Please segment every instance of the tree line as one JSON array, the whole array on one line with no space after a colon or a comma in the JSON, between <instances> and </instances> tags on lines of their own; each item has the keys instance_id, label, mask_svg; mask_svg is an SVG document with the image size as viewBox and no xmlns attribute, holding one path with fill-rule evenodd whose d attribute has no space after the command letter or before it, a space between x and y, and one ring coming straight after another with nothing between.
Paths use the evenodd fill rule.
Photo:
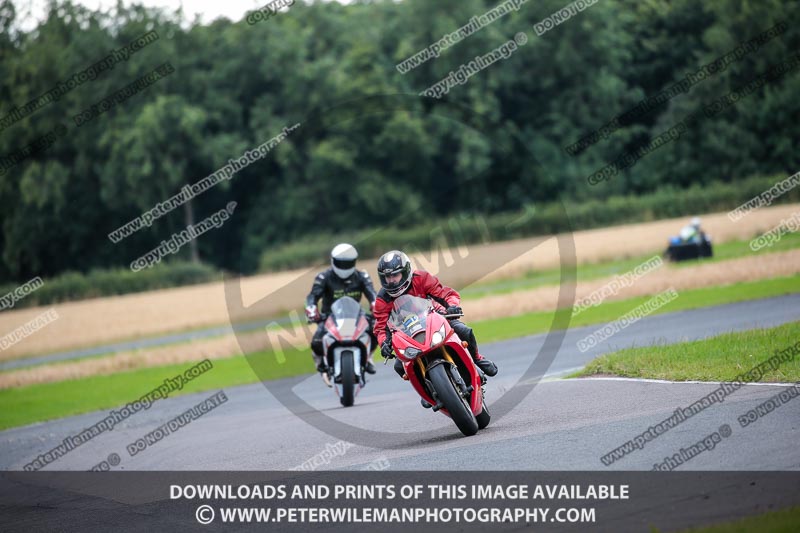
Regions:
<instances>
[{"instance_id":1,"label":"tree line","mask_svg":"<svg viewBox=\"0 0 800 533\"><path fill-rule=\"evenodd\" d=\"M0 10L0 282L124 267L178 232L235 201L238 209L230 219L177 252L174 259L201 261L216 268L245 273L256 271L270 251L315 238L389 224L402 228L457 213L500 214L529 205L565 201L575 204L767 175L789 175L799 170L800 69L787 71L739 97L721 112L704 116L702 110L792 58L800 48L797 2L774 0L599 0L538 36L534 27L570 3L565 1L517 2L519 8L480 19L504 2L477 0L366 0L350 4L297 2L255 23L219 19L207 24L186 20L182 13L134 6L100 13L69 2L50 1L46 18L30 30L22 31L13 2L2 0ZM301 126L264 157L115 243L108 234L296 124ZM586 178L626 154L641 152L687 115L698 117L674 142L662 143L596 186ZM518 49L464 78L462 67L520 36L526 34ZM442 99L420 97L420 92L446 78L448 91ZM438 53L411 68L405 60L427 49ZM170 74L136 83L166 64ZM469 24L473 28L454 39L441 40ZM766 39L758 36L777 26L782 30ZM685 91L670 89L690 78ZM669 98L653 98L669 89Z\"/></svg>"}]
</instances>

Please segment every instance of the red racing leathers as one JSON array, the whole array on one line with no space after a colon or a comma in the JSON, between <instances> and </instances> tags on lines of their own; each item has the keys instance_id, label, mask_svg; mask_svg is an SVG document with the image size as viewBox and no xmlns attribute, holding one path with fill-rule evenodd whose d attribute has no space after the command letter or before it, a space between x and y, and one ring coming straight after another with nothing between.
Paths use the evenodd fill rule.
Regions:
<instances>
[{"instance_id":1,"label":"red racing leathers","mask_svg":"<svg viewBox=\"0 0 800 533\"><path fill-rule=\"evenodd\" d=\"M430 298L434 303L435 310L443 310L451 306L460 306L460 295L456 290L443 285L437 277L424 271L413 271L412 276L412 282L408 289L403 293L422 298ZM479 354L477 343L473 330L458 319L452 318L447 320L460 339L466 341L469 352L479 369L488 376L494 376L497 372L496 364ZM394 299L382 287L375 300L374 313L374 335L378 340L378 344L382 346L386 338L386 326L393 307ZM395 359L394 369L402 378L405 373L401 360Z\"/></svg>"},{"instance_id":2,"label":"red racing leathers","mask_svg":"<svg viewBox=\"0 0 800 533\"><path fill-rule=\"evenodd\" d=\"M405 294L423 298L430 298L434 301L434 305L444 310L449 306L460 306L460 295L456 290L443 285L437 277L425 271L415 270L412 275L412 282ZM380 346L386 338L386 327L389 316L393 308L394 299L382 288L378 293L375 303L374 314L375 319L374 332Z\"/></svg>"}]
</instances>

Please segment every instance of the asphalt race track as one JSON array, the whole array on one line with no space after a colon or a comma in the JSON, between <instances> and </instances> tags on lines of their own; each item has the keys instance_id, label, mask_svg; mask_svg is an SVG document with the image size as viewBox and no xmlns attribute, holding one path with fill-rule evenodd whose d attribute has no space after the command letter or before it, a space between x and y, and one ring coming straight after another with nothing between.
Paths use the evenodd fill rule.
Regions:
<instances>
[{"instance_id":1,"label":"asphalt race track","mask_svg":"<svg viewBox=\"0 0 800 533\"><path fill-rule=\"evenodd\" d=\"M736 418L787 387L757 384L747 385L607 467L600 461L600 457L717 388L718 384L680 383L607 379L558 379L600 354L621 348L696 339L731 331L773 326L800 319L800 294L656 316L639 321L584 354L576 348L577 341L600 327L592 326L569 331L555 359L542 381L510 412L473 437L463 438L449 419L421 408L416 395L387 365L372 377L352 408L341 408L335 394L316 377L281 381L269 390L292 386L299 396L324 414L368 431L402 433L389 439L377 439L374 446L341 442L339 437L322 432L290 412L261 383L225 389L229 401L132 457L125 447L217 391L211 391L162 400L48 465L44 470L88 470L114 453L121 459L115 470L288 470L324 454L325 462L315 468L357 470L376 467L397 470L455 470L463 468L493 470L646 470L727 424L733 433L714 447L680 466L679 470L800 470L800 399L792 399L743 429ZM0 432L0 470L21 470L26 463L106 416L104 411ZM516 384L545 338L541 335L485 345L481 351L499 363L500 374L488 382L487 395L489 407ZM420 439L420 430L435 435Z\"/></svg>"}]
</instances>

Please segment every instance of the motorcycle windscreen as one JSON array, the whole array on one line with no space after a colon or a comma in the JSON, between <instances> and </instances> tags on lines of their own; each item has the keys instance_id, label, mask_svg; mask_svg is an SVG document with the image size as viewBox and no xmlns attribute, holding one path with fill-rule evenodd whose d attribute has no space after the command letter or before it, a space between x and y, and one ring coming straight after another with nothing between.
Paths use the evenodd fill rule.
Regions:
<instances>
[{"instance_id":1,"label":"motorcycle windscreen","mask_svg":"<svg viewBox=\"0 0 800 533\"><path fill-rule=\"evenodd\" d=\"M347 339L352 338L355 334L359 316L362 310L359 304L353 299L349 297L342 297L333 303L331 309L331 313L335 320L338 331L343 339Z\"/></svg>"},{"instance_id":2,"label":"motorcycle windscreen","mask_svg":"<svg viewBox=\"0 0 800 533\"><path fill-rule=\"evenodd\" d=\"M402 295L394 301L393 308L389 318L390 323L396 328L412 338L421 331L424 332L426 327L427 318L431 305L429 300L409 295Z\"/></svg>"}]
</instances>

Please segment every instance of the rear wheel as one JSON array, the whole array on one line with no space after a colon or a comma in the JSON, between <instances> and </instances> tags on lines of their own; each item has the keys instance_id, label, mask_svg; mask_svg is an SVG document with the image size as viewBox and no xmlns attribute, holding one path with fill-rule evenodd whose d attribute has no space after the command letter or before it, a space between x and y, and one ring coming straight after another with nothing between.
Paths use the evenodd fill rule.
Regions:
<instances>
[{"instance_id":1,"label":"rear wheel","mask_svg":"<svg viewBox=\"0 0 800 533\"><path fill-rule=\"evenodd\" d=\"M354 402L355 382L353 351L344 351L341 356L341 373L342 395L340 399L342 405L346 407L352 406Z\"/></svg>"},{"instance_id":2,"label":"rear wheel","mask_svg":"<svg viewBox=\"0 0 800 533\"><path fill-rule=\"evenodd\" d=\"M483 404L483 408L482 412L478 415L476 417L479 429L484 429L489 425L491 418L490 412L489 412L484 399Z\"/></svg>"},{"instance_id":3,"label":"rear wheel","mask_svg":"<svg viewBox=\"0 0 800 533\"><path fill-rule=\"evenodd\" d=\"M437 395L438 399L443 405L458 428L466 436L470 436L476 434L479 428L478 423L467 402L467 400L458 393L457 386L452 379L444 364L440 364L428 370L428 376Z\"/></svg>"}]
</instances>

